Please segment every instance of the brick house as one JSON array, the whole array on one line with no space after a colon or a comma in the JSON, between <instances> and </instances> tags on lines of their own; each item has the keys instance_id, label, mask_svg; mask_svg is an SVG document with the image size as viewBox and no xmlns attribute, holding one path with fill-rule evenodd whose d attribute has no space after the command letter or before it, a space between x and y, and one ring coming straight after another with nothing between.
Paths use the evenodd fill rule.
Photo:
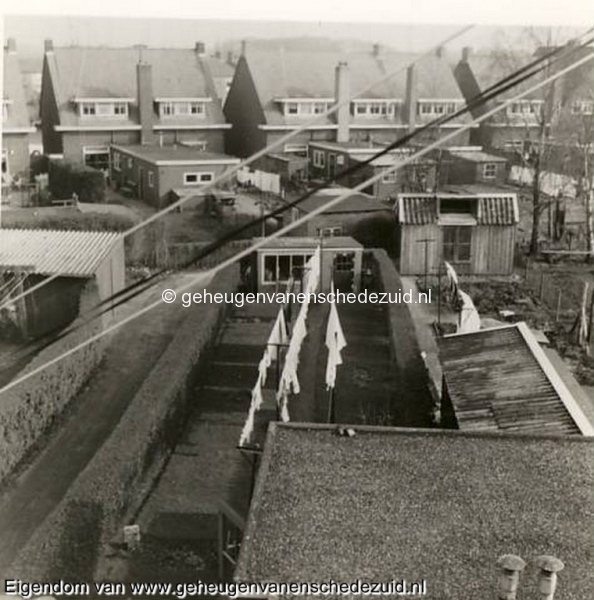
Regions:
<instances>
[{"instance_id":1,"label":"brick house","mask_svg":"<svg viewBox=\"0 0 594 600\"><path fill-rule=\"evenodd\" d=\"M210 152L223 152L224 132L229 126L225 122L215 80L210 72L210 61L205 58L203 43L197 43L195 49L151 49L144 47L122 48L87 47L55 47L49 39L46 43L42 78L41 111L44 152L49 155L58 155L75 162L80 162L109 172L109 144L131 145L158 141L165 145L184 142Z\"/></svg>"},{"instance_id":2,"label":"brick house","mask_svg":"<svg viewBox=\"0 0 594 600\"><path fill-rule=\"evenodd\" d=\"M319 119L282 147L270 151L290 154L305 154L310 142L333 142L365 145L371 142L388 143L442 115L452 113L465 102L443 52L424 57L411 66L418 56L385 51L376 44L367 52L340 52L335 49L309 50L279 47L278 51L262 50L244 43L224 109L227 120L233 127L226 134L226 149L228 153L244 157L251 155L315 118L336 103L346 103L336 114ZM444 135L468 122L468 116L463 116L437 130L427 130L423 137L425 141ZM469 136L466 132L457 139L458 144L466 144ZM365 93L348 102L349 98L365 89Z\"/></svg>"},{"instance_id":3,"label":"brick house","mask_svg":"<svg viewBox=\"0 0 594 600\"><path fill-rule=\"evenodd\" d=\"M165 206L174 199L198 191L200 187L213 181L229 168L239 164L240 160L223 154L196 150L195 148L178 145L172 146L144 145L123 146L111 145L110 150L111 180L114 185L120 188L128 188L138 198L157 208Z\"/></svg>"},{"instance_id":4,"label":"brick house","mask_svg":"<svg viewBox=\"0 0 594 600\"><path fill-rule=\"evenodd\" d=\"M15 41L8 38L4 51L3 91L2 104L2 184L8 184L16 176L28 170L30 153L29 148L35 129L31 124Z\"/></svg>"}]
</instances>

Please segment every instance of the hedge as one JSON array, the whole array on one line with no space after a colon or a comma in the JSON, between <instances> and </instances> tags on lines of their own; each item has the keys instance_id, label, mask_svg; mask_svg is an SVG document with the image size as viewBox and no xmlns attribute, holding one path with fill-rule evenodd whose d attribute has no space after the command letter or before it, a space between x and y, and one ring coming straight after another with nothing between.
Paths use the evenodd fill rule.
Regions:
<instances>
[{"instance_id":1,"label":"hedge","mask_svg":"<svg viewBox=\"0 0 594 600\"><path fill-rule=\"evenodd\" d=\"M101 340L97 340L1 394L0 407L0 483L22 462L83 386L91 373L101 360L104 346ZM102 324L92 320L70 334L39 352L25 368L15 376L14 381L101 331ZM92 302L90 298L98 298L95 284L89 284L86 290L87 299L80 302ZM72 326L78 325L76 320Z\"/></svg>"},{"instance_id":2,"label":"hedge","mask_svg":"<svg viewBox=\"0 0 594 600\"><path fill-rule=\"evenodd\" d=\"M50 161L49 168L49 189L54 199L63 200L72 198L75 192L80 202L101 203L105 201L105 190L106 186L105 179L103 172L93 168L63 160L58 161Z\"/></svg>"},{"instance_id":3,"label":"hedge","mask_svg":"<svg viewBox=\"0 0 594 600\"><path fill-rule=\"evenodd\" d=\"M90 549L88 541L90 536L97 542L100 535L102 548L108 544L120 526L136 515L161 472L176 443L185 421L194 387L197 368L215 339L226 310L227 304L192 305L187 317L143 384L133 398L115 430L83 471L78 476L61 502L32 537L12 565L10 576L28 580L43 581L50 577L67 580L90 581L105 574L97 573L98 543ZM239 268L235 265L218 274L207 287L212 293L233 291L239 282Z\"/></svg>"}]
</instances>

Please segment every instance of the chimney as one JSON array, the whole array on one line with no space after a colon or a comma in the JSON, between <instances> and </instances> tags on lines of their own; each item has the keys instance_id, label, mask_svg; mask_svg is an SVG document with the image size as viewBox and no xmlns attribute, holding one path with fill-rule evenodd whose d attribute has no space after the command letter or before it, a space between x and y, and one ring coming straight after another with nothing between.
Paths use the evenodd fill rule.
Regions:
<instances>
[{"instance_id":1,"label":"chimney","mask_svg":"<svg viewBox=\"0 0 594 600\"><path fill-rule=\"evenodd\" d=\"M195 50L196 54L200 57L204 57L206 54L206 47L204 42L199 41L195 43Z\"/></svg>"},{"instance_id":2,"label":"chimney","mask_svg":"<svg viewBox=\"0 0 594 600\"><path fill-rule=\"evenodd\" d=\"M8 38L7 41L7 47L6 45L7 52L12 54L16 53L17 49L16 44L16 40L13 38Z\"/></svg>"},{"instance_id":3,"label":"chimney","mask_svg":"<svg viewBox=\"0 0 594 600\"><path fill-rule=\"evenodd\" d=\"M153 99L152 76L152 65L140 61L137 65L137 85L139 120L141 127L141 144L148 144L152 142L154 138L153 125L154 120Z\"/></svg>"},{"instance_id":4,"label":"chimney","mask_svg":"<svg viewBox=\"0 0 594 600\"><path fill-rule=\"evenodd\" d=\"M53 41L52 39L46 39L44 42L44 51L47 52L51 52L54 50Z\"/></svg>"},{"instance_id":5,"label":"chimney","mask_svg":"<svg viewBox=\"0 0 594 600\"><path fill-rule=\"evenodd\" d=\"M462 49L462 61L467 63L472 55L473 50L471 46L467 46Z\"/></svg>"},{"instance_id":6,"label":"chimney","mask_svg":"<svg viewBox=\"0 0 594 600\"><path fill-rule=\"evenodd\" d=\"M417 72L414 64L408 67L407 71L405 97L404 110L405 123L407 127L407 131L410 133L414 132L415 128L416 114L416 108L417 100L416 96L417 82Z\"/></svg>"},{"instance_id":7,"label":"chimney","mask_svg":"<svg viewBox=\"0 0 594 600\"><path fill-rule=\"evenodd\" d=\"M378 57L381 53L381 45L379 44L374 44L373 47L372 53L374 57Z\"/></svg>"},{"instance_id":8,"label":"chimney","mask_svg":"<svg viewBox=\"0 0 594 600\"><path fill-rule=\"evenodd\" d=\"M557 583L557 572L561 571L564 567L564 563L560 560L552 556L544 555L538 557L536 560L536 565L540 570L538 577L538 589L541 600L553 600Z\"/></svg>"},{"instance_id":9,"label":"chimney","mask_svg":"<svg viewBox=\"0 0 594 600\"><path fill-rule=\"evenodd\" d=\"M335 113L336 117L337 129L336 141L340 143L348 142L350 137L349 133L350 117L350 74L347 62L339 62L335 70L335 100L337 104L341 105Z\"/></svg>"},{"instance_id":10,"label":"chimney","mask_svg":"<svg viewBox=\"0 0 594 600\"><path fill-rule=\"evenodd\" d=\"M526 565L525 561L521 557L511 554L501 556L496 563L500 570L498 582L498 600L515 600L521 571L522 572Z\"/></svg>"}]
</instances>

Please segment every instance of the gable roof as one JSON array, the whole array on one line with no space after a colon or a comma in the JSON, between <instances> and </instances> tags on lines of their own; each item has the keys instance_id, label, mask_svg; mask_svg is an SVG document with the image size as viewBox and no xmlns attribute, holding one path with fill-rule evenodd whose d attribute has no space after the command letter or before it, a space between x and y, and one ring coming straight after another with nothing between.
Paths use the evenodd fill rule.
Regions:
<instances>
[{"instance_id":1,"label":"gable roof","mask_svg":"<svg viewBox=\"0 0 594 600\"><path fill-rule=\"evenodd\" d=\"M529 436L355 426L354 437L337 436L335 426L273 423L269 429L234 580L251 582L320 581L352 582L356 580L383 582L399 579L427 581L427 597L433 600L454 600L496 597L497 557L512 552L530 561L540 554L550 553L565 561L565 570L559 574L558 595L566 600L580 600L594 595L594 582L590 574L594 567L594 495L594 441L586 438ZM526 575L521 581L522 598L536 592L536 582Z\"/></svg>"},{"instance_id":2,"label":"gable roof","mask_svg":"<svg viewBox=\"0 0 594 600\"><path fill-rule=\"evenodd\" d=\"M2 123L2 133L8 133L12 130L16 130L25 129L23 132L34 131L29 118L29 112L27 106L24 88L24 84L17 52L10 52L6 46L4 52L3 75L3 101L8 101L8 120Z\"/></svg>"},{"instance_id":3,"label":"gable roof","mask_svg":"<svg viewBox=\"0 0 594 600\"><path fill-rule=\"evenodd\" d=\"M439 339L440 354L445 384L460 430L499 430L532 433L549 433L594 435L594 429L524 322L513 325L483 330L474 333L446 336Z\"/></svg>"},{"instance_id":4,"label":"gable roof","mask_svg":"<svg viewBox=\"0 0 594 600\"><path fill-rule=\"evenodd\" d=\"M438 222L438 199L461 199L468 198L477 200L477 206L476 221L477 225L515 225L519 219L517 197L515 193L484 193L480 194L456 193L403 193L398 195L398 200L395 207L397 211L399 223L407 225L424 225Z\"/></svg>"},{"instance_id":5,"label":"gable roof","mask_svg":"<svg viewBox=\"0 0 594 600\"><path fill-rule=\"evenodd\" d=\"M249 46L240 60L245 61L249 70L268 124L279 125L303 122L303 119L283 116L280 105L274 101L281 98L335 99L335 69L339 62L347 62L349 70L351 95L371 87L361 96L367 99L398 99L404 101L406 89L406 68L417 59L417 97L425 99L463 99L447 61L436 56L425 56L419 59L419 55L390 52L381 53L376 56L370 52L353 52L333 50L308 50L286 49L281 44L276 52L253 49ZM387 123L387 119L358 118L353 114L350 122L364 124ZM334 118L330 118L318 124L333 124ZM392 72L392 77L380 83L375 83L386 78ZM403 125L402 115L395 122Z\"/></svg>"},{"instance_id":6,"label":"gable roof","mask_svg":"<svg viewBox=\"0 0 594 600\"><path fill-rule=\"evenodd\" d=\"M170 49L86 47L57 47L45 54L60 115L60 125L79 125L79 118L72 102L73 98L133 98L134 102L130 107L129 124L137 123L137 82L136 65L141 61L152 66L153 98L213 98L206 106L206 123L224 123L221 106L211 76L203 65L202 60L193 49ZM195 124L196 120L175 119L176 124ZM155 114L155 124L159 124L159 118Z\"/></svg>"},{"instance_id":7,"label":"gable roof","mask_svg":"<svg viewBox=\"0 0 594 600\"><path fill-rule=\"evenodd\" d=\"M120 233L95 231L47 230L0 229L0 268L9 270L13 268L40 275L89 278L93 277L98 267L114 247L118 240L122 239Z\"/></svg>"}]
</instances>

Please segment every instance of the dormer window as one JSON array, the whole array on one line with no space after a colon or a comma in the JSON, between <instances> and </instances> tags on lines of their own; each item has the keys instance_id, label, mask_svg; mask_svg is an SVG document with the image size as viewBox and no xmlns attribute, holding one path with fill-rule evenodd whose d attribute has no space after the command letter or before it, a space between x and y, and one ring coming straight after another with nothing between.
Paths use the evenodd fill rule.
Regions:
<instances>
[{"instance_id":1,"label":"dormer window","mask_svg":"<svg viewBox=\"0 0 594 600\"><path fill-rule=\"evenodd\" d=\"M571 110L572 114L577 115L592 115L594 112L594 101L590 100L579 100L572 103Z\"/></svg>"},{"instance_id":2,"label":"dormer window","mask_svg":"<svg viewBox=\"0 0 594 600\"><path fill-rule=\"evenodd\" d=\"M206 104L212 100L209 98L165 99L157 98L159 117L164 118L186 117L193 118L203 118L206 114Z\"/></svg>"},{"instance_id":3,"label":"dormer window","mask_svg":"<svg viewBox=\"0 0 594 600\"><path fill-rule=\"evenodd\" d=\"M434 116L438 116L446 114L453 114L458 110L461 105L461 102L454 100L419 100L418 105L418 115Z\"/></svg>"},{"instance_id":4,"label":"dormer window","mask_svg":"<svg viewBox=\"0 0 594 600\"><path fill-rule=\"evenodd\" d=\"M540 114L543 103L541 100L519 100L508 105L507 110L507 114L514 117L535 115Z\"/></svg>"},{"instance_id":5,"label":"dormer window","mask_svg":"<svg viewBox=\"0 0 594 600\"><path fill-rule=\"evenodd\" d=\"M400 100L392 99L371 100L361 99L357 99L353 101L353 115L360 117L367 117L371 118L384 117L392 117L397 113L398 107L401 102Z\"/></svg>"},{"instance_id":6,"label":"dormer window","mask_svg":"<svg viewBox=\"0 0 594 600\"><path fill-rule=\"evenodd\" d=\"M304 116L322 114L328 111L334 102L334 99L326 98L321 99L311 98L298 99L284 98L276 99L276 102L280 103L282 112L286 116Z\"/></svg>"},{"instance_id":7,"label":"dormer window","mask_svg":"<svg viewBox=\"0 0 594 600\"><path fill-rule=\"evenodd\" d=\"M129 98L127 99L75 99L74 101L78 106L78 113L81 118L105 118L124 119L128 117L128 104L134 100Z\"/></svg>"}]
</instances>

